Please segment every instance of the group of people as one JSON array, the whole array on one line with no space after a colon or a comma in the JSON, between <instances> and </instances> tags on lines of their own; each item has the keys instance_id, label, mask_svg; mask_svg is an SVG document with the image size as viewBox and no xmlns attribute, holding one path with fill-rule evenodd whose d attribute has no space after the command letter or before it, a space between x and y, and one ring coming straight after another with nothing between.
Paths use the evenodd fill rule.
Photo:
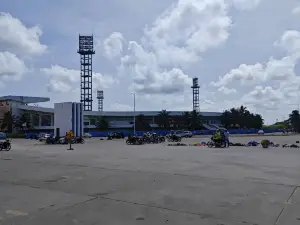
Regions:
<instances>
[{"instance_id":1,"label":"group of people","mask_svg":"<svg viewBox=\"0 0 300 225\"><path fill-rule=\"evenodd\" d=\"M220 142L224 142L227 148L228 146L229 148L229 134L227 130L219 129L213 134L213 135L211 139L213 140L211 141L222 143Z\"/></svg>"}]
</instances>

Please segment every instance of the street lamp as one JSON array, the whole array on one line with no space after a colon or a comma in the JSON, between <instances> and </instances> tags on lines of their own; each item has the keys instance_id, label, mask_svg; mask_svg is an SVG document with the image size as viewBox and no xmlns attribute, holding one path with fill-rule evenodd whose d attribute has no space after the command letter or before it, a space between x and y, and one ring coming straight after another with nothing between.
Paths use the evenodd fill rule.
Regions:
<instances>
[{"instance_id":1,"label":"street lamp","mask_svg":"<svg viewBox=\"0 0 300 225\"><path fill-rule=\"evenodd\" d=\"M136 132L136 125L135 116L136 118L135 111L135 93L132 92L131 94L133 95L133 100L134 114L134 135Z\"/></svg>"}]
</instances>

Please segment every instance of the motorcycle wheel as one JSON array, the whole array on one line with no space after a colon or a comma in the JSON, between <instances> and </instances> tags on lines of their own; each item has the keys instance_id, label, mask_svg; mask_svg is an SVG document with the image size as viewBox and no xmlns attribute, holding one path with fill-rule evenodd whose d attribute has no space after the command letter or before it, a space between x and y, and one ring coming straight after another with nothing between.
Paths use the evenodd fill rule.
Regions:
<instances>
[{"instance_id":1,"label":"motorcycle wheel","mask_svg":"<svg viewBox=\"0 0 300 225\"><path fill-rule=\"evenodd\" d=\"M212 148L214 145L212 142L208 142L207 147Z\"/></svg>"},{"instance_id":2,"label":"motorcycle wheel","mask_svg":"<svg viewBox=\"0 0 300 225\"><path fill-rule=\"evenodd\" d=\"M178 142L181 142L182 138L179 137L178 140Z\"/></svg>"},{"instance_id":3,"label":"motorcycle wheel","mask_svg":"<svg viewBox=\"0 0 300 225\"><path fill-rule=\"evenodd\" d=\"M9 144L6 149L6 151L10 151L11 149L11 144ZM2 150L1 148L0 152Z\"/></svg>"},{"instance_id":4,"label":"motorcycle wheel","mask_svg":"<svg viewBox=\"0 0 300 225\"><path fill-rule=\"evenodd\" d=\"M83 138L80 143L83 144L85 143L85 140Z\"/></svg>"},{"instance_id":5,"label":"motorcycle wheel","mask_svg":"<svg viewBox=\"0 0 300 225\"><path fill-rule=\"evenodd\" d=\"M126 144L129 145L133 144L130 142L132 141L127 140L126 139Z\"/></svg>"}]
</instances>

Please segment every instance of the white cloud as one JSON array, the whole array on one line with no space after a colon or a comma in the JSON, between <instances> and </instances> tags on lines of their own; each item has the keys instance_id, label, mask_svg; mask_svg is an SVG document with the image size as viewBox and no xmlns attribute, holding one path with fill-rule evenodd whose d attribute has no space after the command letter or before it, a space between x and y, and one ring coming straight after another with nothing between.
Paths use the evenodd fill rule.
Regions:
<instances>
[{"instance_id":1,"label":"white cloud","mask_svg":"<svg viewBox=\"0 0 300 225\"><path fill-rule=\"evenodd\" d=\"M23 61L15 55L9 52L0 52L0 78L2 81L9 80L20 80L23 74L28 70Z\"/></svg>"},{"instance_id":2,"label":"white cloud","mask_svg":"<svg viewBox=\"0 0 300 225\"><path fill-rule=\"evenodd\" d=\"M11 14L7 13L0 12L0 51L2 48L15 53L22 54L38 55L45 52L48 47L40 43L40 37L42 33L41 29L37 26L31 27L27 27L18 19L12 16Z\"/></svg>"},{"instance_id":3,"label":"white cloud","mask_svg":"<svg viewBox=\"0 0 300 225\"><path fill-rule=\"evenodd\" d=\"M202 0L204 1L190 0L186 1L180 0L175 4L174 4L157 18L150 27L146 27L144 39L145 47L152 49L153 53L156 55L159 66L184 66L197 61L202 53L209 49L218 47L228 39L229 35L229 31L232 22L228 14L228 7L224 1L225 0Z\"/></svg>"},{"instance_id":4,"label":"white cloud","mask_svg":"<svg viewBox=\"0 0 300 225\"><path fill-rule=\"evenodd\" d=\"M206 0L202 1L192 0L187 1L179 0L177 3L172 5L166 10L155 20L151 26L147 26L144 30L144 35L141 39L141 43L134 41L130 41L128 45L128 54L122 57L120 71L124 74L131 74L133 81L133 88L140 93L149 94L167 94L182 93L185 89L191 85L191 78L183 72L183 69L200 59L201 54L212 48L215 48L223 44L228 38L231 25L231 20L228 14L228 8L224 0Z\"/></svg>"},{"instance_id":5,"label":"white cloud","mask_svg":"<svg viewBox=\"0 0 300 225\"><path fill-rule=\"evenodd\" d=\"M217 82L211 82L211 85L217 87L232 85L237 84L234 82L238 82L244 85L250 85L257 84L262 82L275 81L279 81L292 80L296 78L295 69L296 65L300 57L300 32L293 30L285 31L279 41L275 42L275 46L280 46L286 51L288 55L279 59L276 59L272 57L265 64L259 63L254 64L250 65L242 64L237 68L231 70L223 76L221 76Z\"/></svg>"},{"instance_id":6,"label":"white cloud","mask_svg":"<svg viewBox=\"0 0 300 225\"><path fill-rule=\"evenodd\" d=\"M54 65L49 68L42 68L41 71L42 72L47 75L49 79L48 82L47 86L49 91L52 92L57 92L66 93L72 91L73 89L77 89L80 83L80 72L79 70L69 69L58 65ZM93 73L93 89L95 90L100 89L107 88L117 83L118 82L114 77L106 75L104 75L100 73Z\"/></svg>"},{"instance_id":7,"label":"white cloud","mask_svg":"<svg viewBox=\"0 0 300 225\"><path fill-rule=\"evenodd\" d=\"M228 0L232 2L232 3L237 9L244 10L252 9L258 6L263 0Z\"/></svg>"},{"instance_id":8,"label":"white cloud","mask_svg":"<svg viewBox=\"0 0 300 225\"><path fill-rule=\"evenodd\" d=\"M279 90L281 89L274 89L273 87L269 86L264 87L262 86L255 86L254 90L243 96L242 101L246 103L246 104L250 104L258 108L271 109L277 109L281 107L281 102L286 99L285 98L284 94Z\"/></svg>"},{"instance_id":9,"label":"white cloud","mask_svg":"<svg viewBox=\"0 0 300 225\"><path fill-rule=\"evenodd\" d=\"M297 7L292 10L292 13L295 15L300 15L300 6Z\"/></svg>"},{"instance_id":10,"label":"white cloud","mask_svg":"<svg viewBox=\"0 0 300 225\"><path fill-rule=\"evenodd\" d=\"M230 94L236 93L237 92L236 89L224 87L221 87L217 90L227 95Z\"/></svg>"},{"instance_id":11,"label":"white cloud","mask_svg":"<svg viewBox=\"0 0 300 225\"><path fill-rule=\"evenodd\" d=\"M109 104L108 108L104 109L107 111L133 111L133 106L128 105L120 103L116 103L118 102L110 104Z\"/></svg>"},{"instance_id":12,"label":"white cloud","mask_svg":"<svg viewBox=\"0 0 300 225\"><path fill-rule=\"evenodd\" d=\"M110 36L106 38L103 42L104 56L110 59L117 57L121 55L123 51L123 45L124 39L123 35L119 32L113 32Z\"/></svg>"},{"instance_id":13,"label":"white cloud","mask_svg":"<svg viewBox=\"0 0 300 225\"><path fill-rule=\"evenodd\" d=\"M280 39L276 43L275 41L275 46L279 46L281 47L290 54L295 54L295 53L299 54L300 52L300 32L295 30L288 30L284 32Z\"/></svg>"}]
</instances>

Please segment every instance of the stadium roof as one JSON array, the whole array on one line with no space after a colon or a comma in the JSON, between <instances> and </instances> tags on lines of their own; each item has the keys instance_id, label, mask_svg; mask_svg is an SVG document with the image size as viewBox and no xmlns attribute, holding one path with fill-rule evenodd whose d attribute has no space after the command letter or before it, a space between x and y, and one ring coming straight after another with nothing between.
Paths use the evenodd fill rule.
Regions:
<instances>
[{"instance_id":1,"label":"stadium roof","mask_svg":"<svg viewBox=\"0 0 300 225\"><path fill-rule=\"evenodd\" d=\"M12 101L24 103L24 104L37 103L50 101L50 98L44 97L39 97L23 96L19 96L7 95L9 96L4 96L0 97L0 101Z\"/></svg>"},{"instance_id":2,"label":"stadium roof","mask_svg":"<svg viewBox=\"0 0 300 225\"><path fill-rule=\"evenodd\" d=\"M121 116L126 117L135 115L137 116L143 114L141 115L148 116L157 116L160 111L134 111L136 112L130 111L105 111L101 112L97 111L86 111L85 110L84 115L89 116L117 116L115 117ZM48 108L36 106L19 105L18 107L21 109L25 110L41 112L50 113L54 113L54 109L52 108ZM217 117L222 115L222 113L220 112L200 112L201 115L205 117ZM184 111L168 111L169 115L172 116L178 116L182 115Z\"/></svg>"}]
</instances>

